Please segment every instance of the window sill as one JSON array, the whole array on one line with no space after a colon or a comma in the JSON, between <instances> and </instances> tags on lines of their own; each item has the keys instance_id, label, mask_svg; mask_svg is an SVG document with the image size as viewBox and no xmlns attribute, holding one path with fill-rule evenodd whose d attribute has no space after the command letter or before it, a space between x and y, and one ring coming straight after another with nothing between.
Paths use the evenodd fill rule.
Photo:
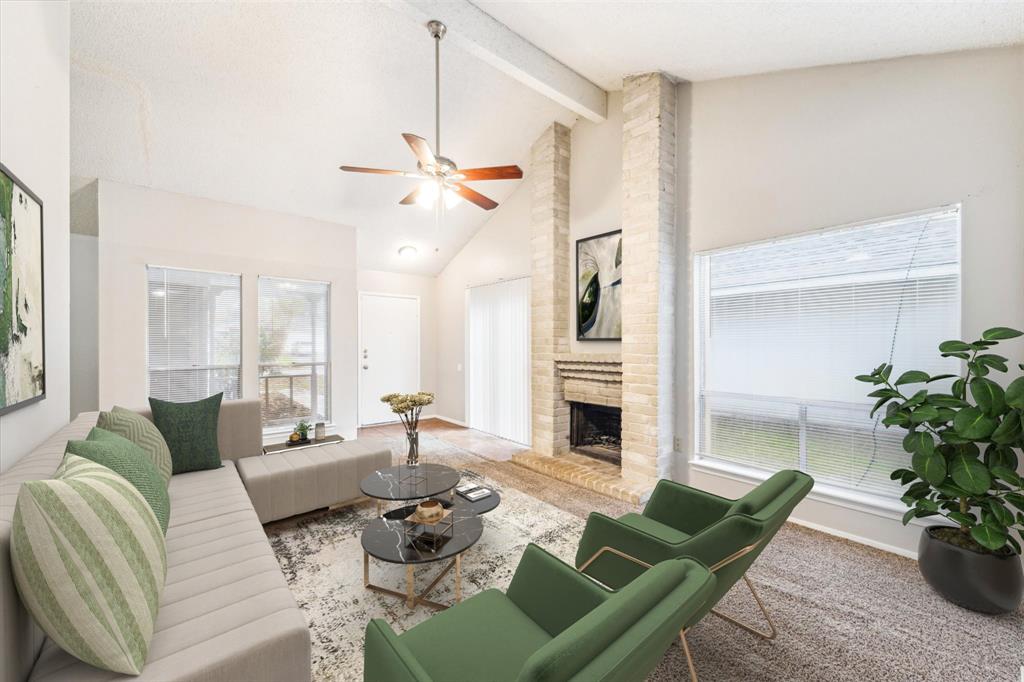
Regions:
<instances>
[{"instance_id":1,"label":"window sill","mask_svg":"<svg viewBox=\"0 0 1024 682\"><path fill-rule=\"evenodd\" d=\"M278 425L264 428L262 432L264 446L282 443L294 430L294 426ZM332 422L325 423L325 435L334 435L338 433L336 425Z\"/></svg>"},{"instance_id":2,"label":"window sill","mask_svg":"<svg viewBox=\"0 0 1024 682\"><path fill-rule=\"evenodd\" d=\"M891 499L876 495L866 494L815 481L814 487L806 498L847 508L856 511L872 514L883 518L900 522L907 508L899 499ZM699 471L719 476L747 484L756 485L767 479L772 474L761 470L698 456L689 461L690 466ZM938 521L934 516L924 519L915 519L910 522L915 525L932 525Z\"/></svg>"}]
</instances>

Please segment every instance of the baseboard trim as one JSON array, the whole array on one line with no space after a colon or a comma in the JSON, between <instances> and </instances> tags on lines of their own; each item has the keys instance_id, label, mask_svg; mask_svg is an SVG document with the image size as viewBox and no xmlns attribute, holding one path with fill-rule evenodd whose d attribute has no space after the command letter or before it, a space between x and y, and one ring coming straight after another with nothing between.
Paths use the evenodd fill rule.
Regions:
<instances>
[{"instance_id":1,"label":"baseboard trim","mask_svg":"<svg viewBox=\"0 0 1024 682\"><path fill-rule=\"evenodd\" d=\"M908 558L916 561L918 558L918 552L881 542L859 535L836 529L836 528L808 521L791 516L787 521L802 526L824 533L835 536L884 551Z\"/></svg>"},{"instance_id":2,"label":"baseboard trim","mask_svg":"<svg viewBox=\"0 0 1024 682\"><path fill-rule=\"evenodd\" d=\"M468 428L468 426L465 422L441 415L435 415L437 414L428 416L432 419L437 419L443 421L462 427Z\"/></svg>"}]
</instances>

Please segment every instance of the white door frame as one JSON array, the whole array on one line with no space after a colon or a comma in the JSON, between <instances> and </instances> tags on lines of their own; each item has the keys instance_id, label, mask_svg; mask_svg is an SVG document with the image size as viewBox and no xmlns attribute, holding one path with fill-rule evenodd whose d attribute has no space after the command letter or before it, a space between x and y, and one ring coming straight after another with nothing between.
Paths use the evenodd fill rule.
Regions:
<instances>
[{"instance_id":1,"label":"white door frame","mask_svg":"<svg viewBox=\"0 0 1024 682\"><path fill-rule=\"evenodd\" d=\"M362 374L363 327L362 323L363 301L363 296L411 299L416 300L418 322L416 352L416 391L421 390L422 372L421 356L422 350L422 320L421 297L417 295L401 294L384 292L359 290L357 297L357 343L356 354L357 398L356 404L357 418L357 428L364 427L361 411L361 405L363 385ZM394 423L399 423L400 419L395 418ZM376 423L368 426L380 425Z\"/></svg>"}]
</instances>

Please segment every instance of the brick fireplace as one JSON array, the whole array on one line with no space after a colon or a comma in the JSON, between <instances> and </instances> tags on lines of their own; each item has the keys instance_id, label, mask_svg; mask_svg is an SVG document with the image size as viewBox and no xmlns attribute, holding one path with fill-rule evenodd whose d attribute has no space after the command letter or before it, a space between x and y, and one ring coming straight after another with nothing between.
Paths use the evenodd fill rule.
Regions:
<instances>
[{"instance_id":1,"label":"brick fireplace","mask_svg":"<svg viewBox=\"0 0 1024 682\"><path fill-rule=\"evenodd\" d=\"M532 345L532 450L513 458L519 464L627 501L640 502L648 496L658 478L667 474L673 447L673 404L675 268L675 106L675 85L665 74L653 73L627 77L623 83L622 163L623 167L622 225L623 240L622 327L621 354L569 352L574 248L569 235L569 174L571 150L570 130L556 122L540 136L531 149ZM620 461L591 457L570 448L573 403L620 408Z\"/></svg>"}]
</instances>

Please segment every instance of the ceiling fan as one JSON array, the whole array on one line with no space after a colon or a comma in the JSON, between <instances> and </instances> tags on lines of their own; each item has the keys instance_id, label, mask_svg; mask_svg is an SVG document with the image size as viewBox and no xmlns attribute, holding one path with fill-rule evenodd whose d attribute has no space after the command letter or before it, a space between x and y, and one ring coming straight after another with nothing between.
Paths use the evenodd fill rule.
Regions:
<instances>
[{"instance_id":1,"label":"ceiling fan","mask_svg":"<svg viewBox=\"0 0 1024 682\"><path fill-rule=\"evenodd\" d=\"M419 178L424 181L398 203L405 205L416 204L431 208L441 199L446 207L451 207L463 199L486 210L497 208L498 203L462 183L471 181L517 179L522 178L522 170L516 165L510 165L460 170L453 160L440 155L440 91L439 46L446 33L446 27L441 21L433 20L426 25L435 43L435 154L426 139L410 133L402 133L403 137L417 159L417 172L402 171L352 166L340 166L342 171Z\"/></svg>"}]
</instances>

